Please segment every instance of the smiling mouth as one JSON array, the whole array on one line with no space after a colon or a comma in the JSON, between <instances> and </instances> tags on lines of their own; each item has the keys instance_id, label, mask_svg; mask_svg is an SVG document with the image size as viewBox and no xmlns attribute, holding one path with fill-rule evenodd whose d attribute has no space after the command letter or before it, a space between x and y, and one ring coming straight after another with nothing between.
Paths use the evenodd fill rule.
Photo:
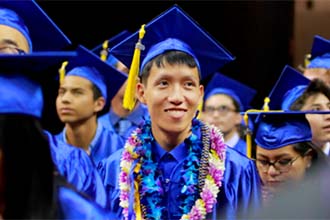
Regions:
<instances>
[{"instance_id":1,"label":"smiling mouth","mask_svg":"<svg viewBox=\"0 0 330 220\"><path fill-rule=\"evenodd\" d=\"M187 112L187 110L181 109L166 109L165 112Z\"/></svg>"},{"instance_id":2,"label":"smiling mouth","mask_svg":"<svg viewBox=\"0 0 330 220\"><path fill-rule=\"evenodd\" d=\"M330 129L330 125L326 126L324 126L323 129L328 130L326 129Z\"/></svg>"}]
</instances>

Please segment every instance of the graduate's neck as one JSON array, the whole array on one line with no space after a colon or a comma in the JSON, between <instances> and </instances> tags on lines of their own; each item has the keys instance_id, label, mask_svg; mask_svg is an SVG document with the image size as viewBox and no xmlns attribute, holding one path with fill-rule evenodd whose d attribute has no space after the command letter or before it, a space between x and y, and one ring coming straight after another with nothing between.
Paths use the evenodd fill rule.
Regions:
<instances>
[{"instance_id":1,"label":"graduate's neck","mask_svg":"<svg viewBox=\"0 0 330 220\"><path fill-rule=\"evenodd\" d=\"M237 130L236 129L232 129L227 132L223 132L224 142L226 142L232 138L237 132Z\"/></svg>"},{"instance_id":2,"label":"graduate's neck","mask_svg":"<svg viewBox=\"0 0 330 220\"><path fill-rule=\"evenodd\" d=\"M172 131L166 131L160 128L154 127L152 125L152 132L154 137L157 142L162 148L168 152L172 150L177 146L180 144L191 134L190 128L189 126L186 130L178 132Z\"/></svg>"},{"instance_id":3,"label":"graduate's neck","mask_svg":"<svg viewBox=\"0 0 330 220\"><path fill-rule=\"evenodd\" d=\"M89 150L89 146L94 137L96 133L97 127L97 121L94 117L87 120L82 123L66 124L65 129L66 127L66 132L65 134L67 142L72 145L84 149L88 154Z\"/></svg>"}]
</instances>

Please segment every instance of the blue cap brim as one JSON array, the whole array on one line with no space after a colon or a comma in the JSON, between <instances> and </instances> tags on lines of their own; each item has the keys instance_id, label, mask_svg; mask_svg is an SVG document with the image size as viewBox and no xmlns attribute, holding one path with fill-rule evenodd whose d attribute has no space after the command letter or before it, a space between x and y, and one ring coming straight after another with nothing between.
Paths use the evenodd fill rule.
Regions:
<instances>
[{"instance_id":1,"label":"blue cap brim","mask_svg":"<svg viewBox=\"0 0 330 220\"><path fill-rule=\"evenodd\" d=\"M44 52L39 52L22 55L14 55L0 54L0 68L2 74L7 73L21 73L30 75L37 74L50 68L53 67L59 68L60 64L64 61L71 59L77 56L77 51L46 51ZM47 73L43 73L42 77L47 77Z\"/></svg>"},{"instance_id":2,"label":"blue cap brim","mask_svg":"<svg viewBox=\"0 0 330 220\"><path fill-rule=\"evenodd\" d=\"M304 112L300 111L289 111L279 112L272 111L268 112L251 112L247 113L249 117L253 123L253 128L254 140L257 145L263 148L268 150L272 150L287 146L293 144L303 142L311 141L312 137L311 129L308 121L306 118L306 113L310 113L315 114L315 111L308 111ZM326 113L330 114L330 111Z\"/></svg>"},{"instance_id":3,"label":"blue cap brim","mask_svg":"<svg viewBox=\"0 0 330 220\"><path fill-rule=\"evenodd\" d=\"M66 60L76 56L78 53L74 52L46 52L34 53L23 55L15 55L1 54L0 57L0 95L0 113L7 114L22 114L29 115L40 118L42 114L43 106L43 102L42 83L49 82L53 79L55 83L55 79L58 73L57 71L53 71L52 67L58 69L61 63Z\"/></svg>"}]
</instances>

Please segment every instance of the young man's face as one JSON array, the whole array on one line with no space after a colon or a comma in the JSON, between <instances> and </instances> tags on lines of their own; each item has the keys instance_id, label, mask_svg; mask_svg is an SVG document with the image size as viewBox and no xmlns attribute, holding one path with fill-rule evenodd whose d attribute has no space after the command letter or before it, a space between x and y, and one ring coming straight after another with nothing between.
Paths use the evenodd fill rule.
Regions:
<instances>
[{"instance_id":1,"label":"young man's face","mask_svg":"<svg viewBox=\"0 0 330 220\"><path fill-rule=\"evenodd\" d=\"M104 100L102 96L95 101L93 97L92 83L88 80L84 78L77 76L66 76L60 86L56 100L56 107L58 115L60 119L63 123L73 123L83 121L88 119L95 115L99 111L104 107Z\"/></svg>"},{"instance_id":2,"label":"young man's face","mask_svg":"<svg viewBox=\"0 0 330 220\"><path fill-rule=\"evenodd\" d=\"M312 138L314 143L320 147L322 147L325 143L330 141L330 114L307 114L306 117L308 120L311 127L313 137ZM320 93L319 93L309 97L306 101L305 105L303 106L301 110L303 111L314 110L318 110L329 111L330 109L330 101L324 94Z\"/></svg>"},{"instance_id":3,"label":"young man's face","mask_svg":"<svg viewBox=\"0 0 330 220\"><path fill-rule=\"evenodd\" d=\"M169 65L167 62L163 67L159 68L157 66L153 65L150 71L150 74L145 85L140 82L137 86L137 91L139 99L141 102L146 104L152 121L153 132L168 132L175 133L186 132L190 130L192 119L195 117L198 105L202 99L203 91L204 93L203 87L199 82L198 68L191 68L186 65L182 64Z\"/></svg>"}]
</instances>

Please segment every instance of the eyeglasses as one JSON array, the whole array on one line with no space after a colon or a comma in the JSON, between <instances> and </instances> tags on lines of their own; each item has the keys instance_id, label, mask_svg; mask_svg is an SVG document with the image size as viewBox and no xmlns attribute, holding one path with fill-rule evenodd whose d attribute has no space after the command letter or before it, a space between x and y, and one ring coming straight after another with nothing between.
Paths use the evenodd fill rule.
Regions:
<instances>
[{"instance_id":1,"label":"eyeglasses","mask_svg":"<svg viewBox=\"0 0 330 220\"><path fill-rule=\"evenodd\" d=\"M204 113L211 114L215 114L213 113L217 112L222 115L225 115L229 113L230 112L236 112L236 110L227 106L223 105L221 105L217 107L211 106L205 106L204 111L206 112Z\"/></svg>"},{"instance_id":2,"label":"eyeglasses","mask_svg":"<svg viewBox=\"0 0 330 220\"><path fill-rule=\"evenodd\" d=\"M302 157L303 156L299 155L298 156L292 159L280 159L273 162L271 162L267 160L256 159L256 164L258 168L259 169L263 172L268 172L270 166L273 166L276 170L282 172L280 173L288 172L290 169L293 163L300 157Z\"/></svg>"},{"instance_id":3,"label":"eyeglasses","mask_svg":"<svg viewBox=\"0 0 330 220\"><path fill-rule=\"evenodd\" d=\"M22 55L26 54L27 53L23 50L13 46L7 45L3 46L0 46L0 54L7 54Z\"/></svg>"}]
</instances>

